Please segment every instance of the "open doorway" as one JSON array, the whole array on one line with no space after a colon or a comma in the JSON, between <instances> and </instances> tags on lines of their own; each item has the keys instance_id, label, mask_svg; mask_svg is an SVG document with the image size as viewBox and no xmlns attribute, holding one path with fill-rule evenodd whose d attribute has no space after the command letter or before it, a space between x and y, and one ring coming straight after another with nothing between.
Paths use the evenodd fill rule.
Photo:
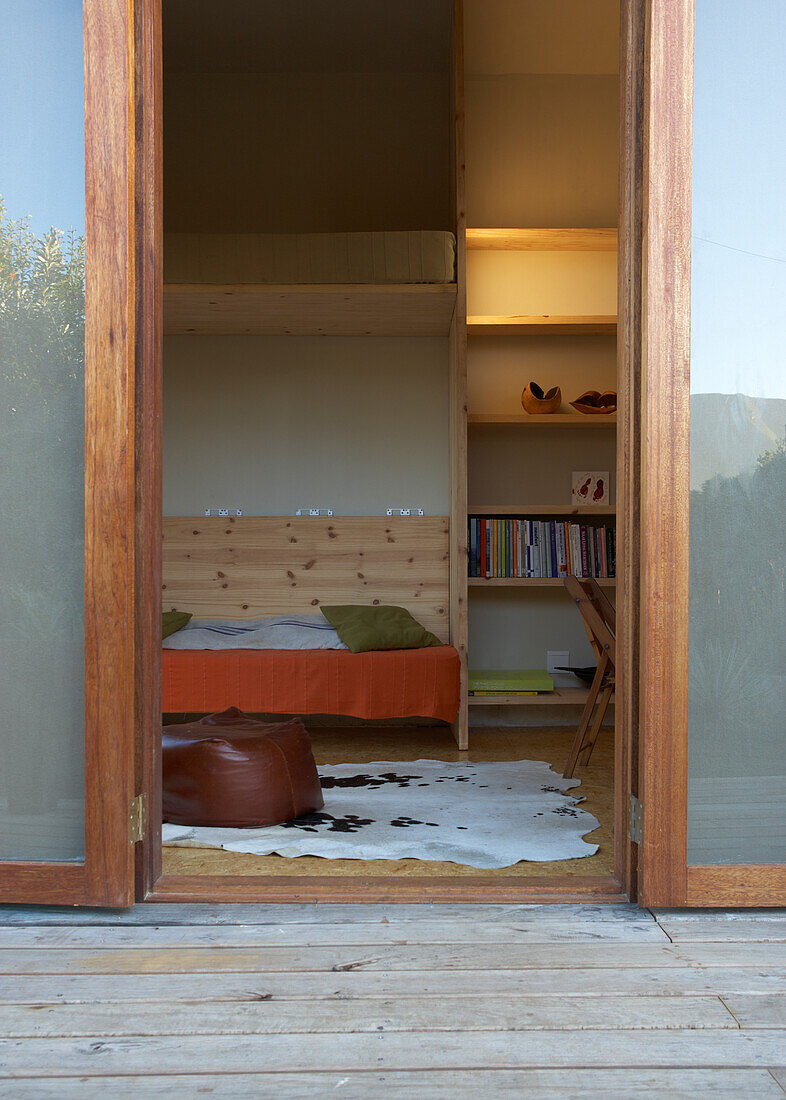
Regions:
<instances>
[{"instance_id":1,"label":"open doorway","mask_svg":"<svg viewBox=\"0 0 786 1100\"><path fill-rule=\"evenodd\" d=\"M307 809L272 852L248 849L250 830L210 838L180 820L165 827L160 890L205 897L262 880L281 897L306 889L361 897L370 878L427 896L456 896L475 885L489 898L512 892L619 894L619 849L613 842L620 776L610 709L590 759L562 780L597 657L563 575L591 576L613 604L616 572L616 252L619 90L619 5L576 5L569 29L548 4L412 4L214 3L163 0L164 123L163 610L193 616L164 642L164 722L174 726L232 706L267 721L302 716L322 778L325 806ZM346 628L333 609L403 607L425 632L419 645L346 653ZM285 628L313 631L322 628L318 650L295 638L249 651L247 627L280 639ZM389 850L365 843L384 815ZM341 840L333 858L309 841ZM440 798L422 802L431 783Z\"/></svg>"}]
</instances>

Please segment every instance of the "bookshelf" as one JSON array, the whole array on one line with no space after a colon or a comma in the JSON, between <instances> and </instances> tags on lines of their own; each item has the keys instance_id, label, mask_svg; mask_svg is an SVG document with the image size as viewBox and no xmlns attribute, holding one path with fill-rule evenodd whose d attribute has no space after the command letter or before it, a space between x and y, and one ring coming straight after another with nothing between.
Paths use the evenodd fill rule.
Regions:
<instances>
[{"instance_id":1,"label":"bookshelf","mask_svg":"<svg viewBox=\"0 0 786 1100\"><path fill-rule=\"evenodd\" d=\"M471 706L514 706L531 705L540 706L544 705L583 706L588 696L588 690L583 688L576 688L556 687L552 693L541 693L535 696L527 696L505 695L492 696L470 695L467 702Z\"/></svg>"},{"instance_id":2,"label":"bookshelf","mask_svg":"<svg viewBox=\"0 0 786 1100\"><path fill-rule=\"evenodd\" d=\"M602 303L591 284L593 278L592 253L606 254L598 263L607 274L616 263L617 229L530 229L480 228L467 230L468 258L482 258L468 264L467 286L471 309L467 318L469 387L468 446L469 517L562 520L613 528L617 506L580 506L569 503L571 474L575 470L603 470L614 472L617 414L585 415L573 411L568 403L586 389L616 389L616 291L613 278ZM568 649L573 664L590 663L594 657L585 655L584 630L559 577L476 577L467 577L471 667L545 667L546 649ZM535 695L468 696L469 707L581 707L587 699L587 688L558 686L553 693ZM532 379L544 386L561 385L563 408L551 415L529 415L520 409L520 389ZM549 313L539 273L549 276L559 299ZM598 578L598 583L614 598L616 578ZM520 279L520 299L513 303L511 285ZM527 503L528 489L546 503ZM472 311L473 298L487 308ZM473 279L486 285L473 288ZM540 308L526 309L535 300Z\"/></svg>"},{"instance_id":3,"label":"bookshelf","mask_svg":"<svg viewBox=\"0 0 786 1100\"><path fill-rule=\"evenodd\" d=\"M593 428L616 428L617 420L617 413L594 415L555 413L551 414L504 413L468 413L468 424L500 424L525 427L560 428L578 429Z\"/></svg>"},{"instance_id":4,"label":"bookshelf","mask_svg":"<svg viewBox=\"0 0 786 1100\"><path fill-rule=\"evenodd\" d=\"M467 337L522 336L543 336L616 335L617 317L613 315L474 315L467 318Z\"/></svg>"},{"instance_id":5,"label":"bookshelf","mask_svg":"<svg viewBox=\"0 0 786 1100\"><path fill-rule=\"evenodd\" d=\"M543 505L521 504L511 505L490 505L485 504L468 508L468 515L485 517L508 516L524 516L528 518L537 518L547 516L562 516L567 517L576 516L599 517L612 515L616 514L616 507L612 505Z\"/></svg>"},{"instance_id":6,"label":"bookshelf","mask_svg":"<svg viewBox=\"0 0 786 1100\"><path fill-rule=\"evenodd\" d=\"M466 233L467 250L536 251L604 251L617 252L617 228L467 228Z\"/></svg>"},{"instance_id":7,"label":"bookshelf","mask_svg":"<svg viewBox=\"0 0 786 1100\"><path fill-rule=\"evenodd\" d=\"M561 578L546 577L540 578L535 577L531 578L514 577L502 578L490 578L469 577L467 581L468 587L544 587L565 588ZM616 586L616 578L596 578L599 585L611 587Z\"/></svg>"}]
</instances>

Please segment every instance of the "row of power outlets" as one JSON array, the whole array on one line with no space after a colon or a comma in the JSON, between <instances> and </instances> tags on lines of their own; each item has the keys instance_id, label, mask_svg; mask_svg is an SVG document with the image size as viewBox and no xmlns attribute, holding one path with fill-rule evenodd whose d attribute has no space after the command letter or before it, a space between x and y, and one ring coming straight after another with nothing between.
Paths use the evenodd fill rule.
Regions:
<instances>
[{"instance_id":1,"label":"row of power outlets","mask_svg":"<svg viewBox=\"0 0 786 1100\"><path fill-rule=\"evenodd\" d=\"M204 512L204 517L238 517L243 515L242 509L224 508L213 509L208 507ZM296 510L295 516L330 517L334 515L333 509L327 508L300 508ZM387 508L384 514L388 516L425 516L424 508Z\"/></svg>"}]
</instances>

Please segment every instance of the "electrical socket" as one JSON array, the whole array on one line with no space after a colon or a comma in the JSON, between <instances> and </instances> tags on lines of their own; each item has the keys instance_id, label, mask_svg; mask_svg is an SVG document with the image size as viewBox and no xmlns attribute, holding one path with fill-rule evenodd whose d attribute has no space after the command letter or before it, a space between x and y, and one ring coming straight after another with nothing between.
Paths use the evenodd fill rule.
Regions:
<instances>
[{"instance_id":1,"label":"electrical socket","mask_svg":"<svg viewBox=\"0 0 786 1100\"><path fill-rule=\"evenodd\" d=\"M547 670L549 674L554 674L557 670L557 666L570 666L570 651L547 651Z\"/></svg>"}]
</instances>

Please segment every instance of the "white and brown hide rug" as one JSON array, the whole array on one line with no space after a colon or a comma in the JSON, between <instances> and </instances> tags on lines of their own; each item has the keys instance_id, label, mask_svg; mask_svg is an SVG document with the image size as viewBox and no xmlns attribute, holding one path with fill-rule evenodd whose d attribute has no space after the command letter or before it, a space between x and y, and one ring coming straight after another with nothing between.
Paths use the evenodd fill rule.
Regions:
<instances>
[{"instance_id":1,"label":"white and brown hide rug","mask_svg":"<svg viewBox=\"0 0 786 1100\"><path fill-rule=\"evenodd\" d=\"M308 855L329 859L390 860L407 859L447 861L484 869L507 867L520 861L548 862L594 855L599 846L583 841L583 836L599 826L596 818L577 807L580 800L565 793L581 783L558 775L544 762L525 760L479 763L421 760L410 762L383 762L321 766L319 770L325 801L324 809L279 826L246 829L163 825L163 844L221 848L234 852L293 857Z\"/></svg>"}]
</instances>

